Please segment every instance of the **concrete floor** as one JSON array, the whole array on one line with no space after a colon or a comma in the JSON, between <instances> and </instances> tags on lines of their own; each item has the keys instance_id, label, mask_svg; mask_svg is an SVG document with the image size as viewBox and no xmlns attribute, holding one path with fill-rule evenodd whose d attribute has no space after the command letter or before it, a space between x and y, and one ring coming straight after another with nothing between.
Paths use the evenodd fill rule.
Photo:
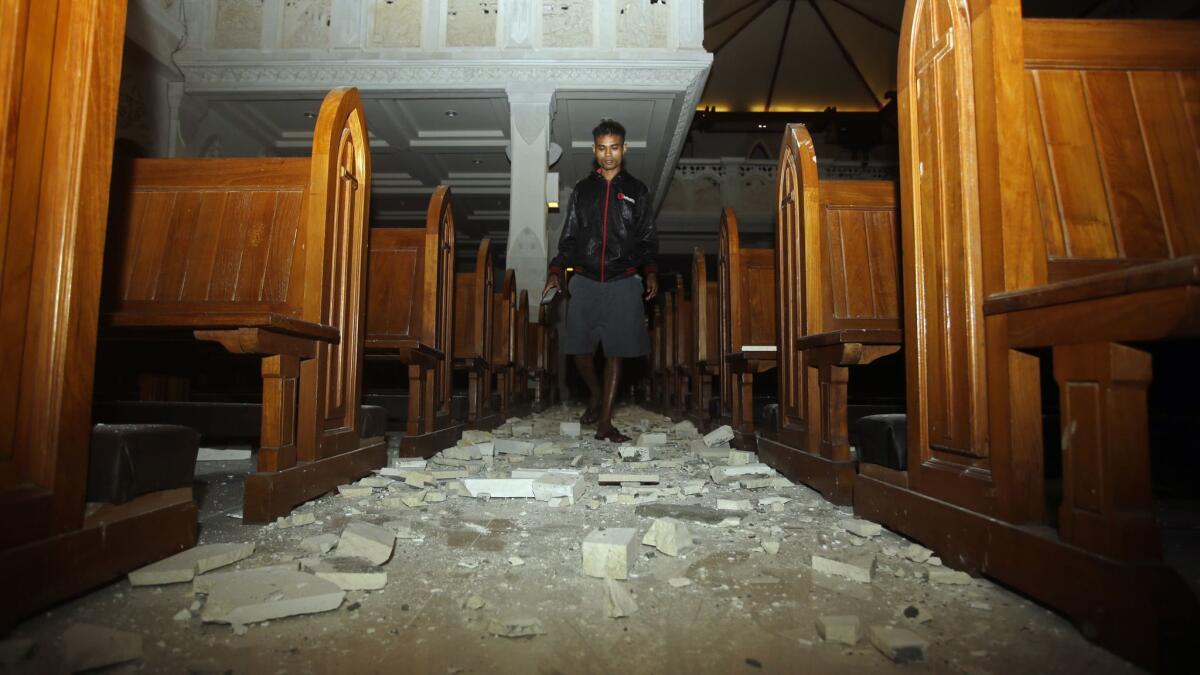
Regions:
<instances>
[{"instance_id":1,"label":"concrete floor","mask_svg":"<svg viewBox=\"0 0 1200 675\"><path fill-rule=\"evenodd\" d=\"M596 527L634 527L643 534L653 520L614 500L620 488L599 486L593 473L583 474L589 490L580 504L558 507L528 499L473 499L446 489L449 499L412 509L383 507L383 496L411 493L403 484L376 490L369 499L348 499L333 492L298 509L316 515L315 524L293 528L245 524L230 515L240 513L241 481L252 462L201 462L196 475L201 511L201 543L254 541L257 551L234 567L246 569L303 558L299 540L323 532L339 533L350 521L402 521L419 538L397 540L382 591L350 591L338 610L249 625L241 636L228 625L172 618L195 601L190 584L132 588L124 579L23 623L9 638L30 638L38 644L33 656L7 671L44 673L60 671L61 634L72 624L84 621L141 635L143 658L104 670L116 673L626 673L869 673L893 671L947 673L1129 673L1138 669L1087 642L1067 621L1012 592L980 578L963 585L932 584L923 578L930 566L895 555L910 542L891 532L863 540L838 525L852 514L801 485L755 490L709 483L701 496L660 496L658 504L714 506L718 498L790 497L780 512L756 507L736 525L688 524L697 544L676 559L644 545L627 583L640 609L629 617L614 620L606 615L604 582L581 573L581 540ZM864 637L855 647L823 642L813 626L818 616L856 614L864 626L905 626L929 643L924 662L893 664ZM558 437L558 421L576 420L581 410L561 407L533 417L535 436L566 446L561 454L527 458L520 468L565 467L579 454L578 468L595 470L616 460L612 443ZM658 468L664 488L708 476L711 465L690 453L688 435L672 431L662 457L686 461L679 468ZM841 556L868 553L878 558L873 582L860 583L813 572L812 555ZM546 634L518 639L494 636L487 629L491 619L538 618ZM672 429L669 420L637 408L623 408L617 425L627 431ZM490 472L505 477L513 466L498 456ZM487 603L480 609L463 608L470 595ZM676 589L667 580L686 576L692 584ZM778 554L764 552L763 541L779 541ZM921 621L905 618L905 609L916 605Z\"/></svg>"}]
</instances>

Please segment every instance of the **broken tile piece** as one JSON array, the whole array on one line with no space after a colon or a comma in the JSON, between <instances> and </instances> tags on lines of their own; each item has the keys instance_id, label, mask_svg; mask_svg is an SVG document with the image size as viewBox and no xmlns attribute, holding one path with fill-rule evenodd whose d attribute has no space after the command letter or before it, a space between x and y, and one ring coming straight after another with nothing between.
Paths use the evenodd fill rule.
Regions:
<instances>
[{"instance_id":1,"label":"broken tile piece","mask_svg":"<svg viewBox=\"0 0 1200 675\"><path fill-rule=\"evenodd\" d=\"M924 570L924 576L927 581L932 584L955 585L969 585L972 581L972 577L968 574L964 572L944 567L929 567Z\"/></svg>"},{"instance_id":2,"label":"broken tile piece","mask_svg":"<svg viewBox=\"0 0 1200 675\"><path fill-rule=\"evenodd\" d=\"M672 427L673 432L686 439L690 439L694 438L698 435L698 431L694 424L689 420L683 420Z\"/></svg>"},{"instance_id":3,"label":"broken tile piece","mask_svg":"<svg viewBox=\"0 0 1200 675\"><path fill-rule=\"evenodd\" d=\"M636 442L637 446L645 447L660 446L667 444L667 435L664 433L646 432L639 435Z\"/></svg>"},{"instance_id":4,"label":"broken tile piece","mask_svg":"<svg viewBox=\"0 0 1200 675\"><path fill-rule=\"evenodd\" d=\"M703 493L706 481L702 480L695 480L691 481L688 481L682 484L681 491L683 495L688 496L697 495Z\"/></svg>"},{"instance_id":5,"label":"broken tile piece","mask_svg":"<svg viewBox=\"0 0 1200 675\"><path fill-rule=\"evenodd\" d=\"M864 520L853 518L855 519L844 519L839 522L839 526L846 531L861 537L870 538L882 534L882 526L876 523Z\"/></svg>"},{"instance_id":6,"label":"broken tile piece","mask_svg":"<svg viewBox=\"0 0 1200 675\"><path fill-rule=\"evenodd\" d=\"M629 616L638 611L638 606L629 591L620 582L607 577L604 581L606 600L606 613L609 618L621 618Z\"/></svg>"},{"instance_id":7,"label":"broken tile piece","mask_svg":"<svg viewBox=\"0 0 1200 675\"><path fill-rule=\"evenodd\" d=\"M858 617L853 615L819 616L816 621L816 629L819 636L827 642L835 642L851 646L856 646L860 638L860 622Z\"/></svg>"},{"instance_id":8,"label":"broken tile piece","mask_svg":"<svg viewBox=\"0 0 1200 675\"><path fill-rule=\"evenodd\" d=\"M655 520L642 539L642 545L654 546L661 553L674 557L679 556L681 552L694 544L691 533L684 523L674 518L664 517Z\"/></svg>"},{"instance_id":9,"label":"broken tile piece","mask_svg":"<svg viewBox=\"0 0 1200 675\"><path fill-rule=\"evenodd\" d=\"M509 439L496 439L494 442L494 453L501 454L527 456L532 455L535 445L531 442Z\"/></svg>"},{"instance_id":10,"label":"broken tile piece","mask_svg":"<svg viewBox=\"0 0 1200 675\"><path fill-rule=\"evenodd\" d=\"M489 633L498 636L512 638L523 638L544 635L545 631L540 621L534 618L510 618L506 619L494 619L489 621L487 629Z\"/></svg>"},{"instance_id":11,"label":"broken tile piece","mask_svg":"<svg viewBox=\"0 0 1200 675\"><path fill-rule=\"evenodd\" d=\"M812 566L815 572L841 577L862 583L871 583L875 567L875 556L873 555L851 557L844 560L837 560L817 555L812 555Z\"/></svg>"},{"instance_id":12,"label":"broken tile piece","mask_svg":"<svg viewBox=\"0 0 1200 675\"><path fill-rule=\"evenodd\" d=\"M493 434L487 431L475 430L469 429L463 431L460 438L459 445L477 445L486 442L491 442L493 439Z\"/></svg>"},{"instance_id":13,"label":"broken tile piece","mask_svg":"<svg viewBox=\"0 0 1200 675\"><path fill-rule=\"evenodd\" d=\"M434 491L432 490L425 493L423 501L426 503L438 503L446 501L446 494L441 491Z\"/></svg>"},{"instance_id":14,"label":"broken tile piece","mask_svg":"<svg viewBox=\"0 0 1200 675\"><path fill-rule=\"evenodd\" d=\"M724 511L748 511L752 508L750 500L746 499L718 499L716 506L717 510Z\"/></svg>"},{"instance_id":15,"label":"broken tile piece","mask_svg":"<svg viewBox=\"0 0 1200 675\"><path fill-rule=\"evenodd\" d=\"M446 448L441 451L442 456L449 459L462 460L476 460L481 459L482 453L477 445L467 445L465 446L457 446Z\"/></svg>"},{"instance_id":16,"label":"broken tile piece","mask_svg":"<svg viewBox=\"0 0 1200 675\"><path fill-rule=\"evenodd\" d=\"M710 471L710 476L713 482L723 484L740 477L746 476L746 477L758 475L773 476L775 473L774 469L763 463L755 463L735 466L721 466L713 467Z\"/></svg>"},{"instance_id":17,"label":"broken tile piece","mask_svg":"<svg viewBox=\"0 0 1200 675\"><path fill-rule=\"evenodd\" d=\"M604 578L627 579L629 570L637 555L637 531L632 528L595 529L585 537L582 545L583 573L589 576Z\"/></svg>"},{"instance_id":18,"label":"broken tile piece","mask_svg":"<svg viewBox=\"0 0 1200 675\"><path fill-rule=\"evenodd\" d=\"M62 635L63 651L63 666L66 672L74 673L91 670L139 659L143 657L142 636L136 634L87 623L76 623L67 628Z\"/></svg>"},{"instance_id":19,"label":"broken tile piece","mask_svg":"<svg viewBox=\"0 0 1200 675\"><path fill-rule=\"evenodd\" d=\"M562 453L563 449L559 444L552 442L537 443L533 449L533 456L542 456L557 455Z\"/></svg>"},{"instance_id":20,"label":"broken tile piece","mask_svg":"<svg viewBox=\"0 0 1200 675\"><path fill-rule=\"evenodd\" d=\"M584 481L580 477L554 473L547 473L533 480L532 489L534 498L540 501L549 501L555 498L565 498L569 504L574 504L583 495Z\"/></svg>"},{"instance_id":21,"label":"broken tile piece","mask_svg":"<svg viewBox=\"0 0 1200 675\"><path fill-rule=\"evenodd\" d=\"M868 631L870 642L883 654L896 663L906 663L924 660L928 642L907 629L882 626L871 626Z\"/></svg>"},{"instance_id":22,"label":"broken tile piece","mask_svg":"<svg viewBox=\"0 0 1200 675\"><path fill-rule=\"evenodd\" d=\"M704 435L703 440L706 445L711 448L716 447L722 444L726 444L733 440L734 434L730 425L724 425Z\"/></svg>"},{"instance_id":23,"label":"broken tile piece","mask_svg":"<svg viewBox=\"0 0 1200 675\"><path fill-rule=\"evenodd\" d=\"M742 450L730 449L728 452L728 463L731 465L744 465L758 462L756 453Z\"/></svg>"},{"instance_id":24,"label":"broken tile piece","mask_svg":"<svg viewBox=\"0 0 1200 675\"><path fill-rule=\"evenodd\" d=\"M246 558L253 554L255 547L254 542L242 543L212 544L194 547L129 573L128 577L131 586L140 586L178 583L191 581L195 576L233 563Z\"/></svg>"},{"instance_id":25,"label":"broken tile piece","mask_svg":"<svg viewBox=\"0 0 1200 675\"><path fill-rule=\"evenodd\" d=\"M382 476L368 476L361 479L355 483L355 486L361 487L378 488L386 488L393 484L395 481L390 478Z\"/></svg>"},{"instance_id":26,"label":"broken tile piece","mask_svg":"<svg viewBox=\"0 0 1200 675\"><path fill-rule=\"evenodd\" d=\"M561 437L562 436L573 438L579 438L581 435L581 426L579 422L561 422L559 428Z\"/></svg>"},{"instance_id":27,"label":"broken tile piece","mask_svg":"<svg viewBox=\"0 0 1200 675\"><path fill-rule=\"evenodd\" d=\"M323 533L323 534L307 537L301 540L300 545L301 549L307 552L321 554L327 553L337 545L339 539L338 535L331 533Z\"/></svg>"},{"instance_id":28,"label":"broken tile piece","mask_svg":"<svg viewBox=\"0 0 1200 675\"><path fill-rule=\"evenodd\" d=\"M337 548L339 557L357 557L365 560L376 566L384 564L392 555L395 537L393 532L383 527L363 522L351 522L346 526L341 535Z\"/></svg>"},{"instance_id":29,"label":"broken tile piece","mask_svg":"<svg viewBox=\"0 0 1200 675\"><path fill-rule=\"evenodd\" d=\"M653 449L650 447L637 445L639 446L623 446L618 449L618 453L623 461L635 461L639 462L652 460L655 456Z\"/></svg>"},{"instance_id":30,"label":"broken tile piece","mask_svg":"<svg viewBox=\"0 0 1200 675\"><path fill-rule=\"evenodd\" d=\"M771 540L767 540L762 542L761 546L764 551L770 555L777 555L781 546L780 542Z\"/></svg>"},{"instance_id":31,"label":"broken tile piece","mask_svg":"<svg viewBox=\"0 0 1200 675\"><path fill-rule=\"evenodd\" d=\"M306 512L302 513L294 513L286 517L280 517L276 519L276 526L282 529L287 529L312 524L316 522L315 514L311 512Z\"/></svg>"},{"instance_id":32,"label":"broken tile piece","mask_svg":"<svg viewBox=\"0 0 1200 675\"><path fill-rule=\"evenodd\" d=\"M345 592L334 583L303 572L270 568L219 574L220 579L210 578L209 592L201 617L207 623L225 623L242 625L302 614L318 613L335 609L341 605Z\"/></svg>"},{"instance_id":33,"label":"broken tile piece","mask_svg":"<svg viewBox=\"0 0 1200 675\"><path fill-rule=\"evenodd\" d=\"M343 590L377 590L385 587L388 574L360 558L351 558L337 557L325 559L302 562L302 567L316 576L331 582Z\"/></svg>"},{"instance_id":34,"label":"broken tile piece","mask_svg":"<svg viewBox=\"0 0 1200 675\"><path fill-rule=\"evenodd\" d=\"M695 439L690 442L689 447L693 455L700 458L711 462L716 461L727 461L729 447L727 443L715 448L711 448L701 439Z\"/></svg>"},{"instance_id":35,"label":"broken tile piece","mask_svg":"<svg viewBox=\"0 0 1200 675\"><path fill-rule=\"evenodd\" d=\"M512 478L502 479L497 478L493 479L463 479L463 484L472 497L479 497L483 495L487 495L493 498L534 498L533 485L534 479L528 478Z\"/></svg>"},{"instance_id":36,"label":"broken tile piece","mask_svg":"<svg viewBox=\"0 0 1200 675\"><path fill-rule=\"evenodd\" d=\"M915 543L911 543L906 547L901 550L901 555L911 561L920 563L926 561L932 556L933 552L929 549Z\"/></svg>"},{"instance_id":37,"label":"broken tile piece","mask_svg":"<svg viewBox=\"0 0 1200 675\"><path fill-rule=\"evenodd\" d=\"M337 488L340 496L350 499L359 499L369 497L373 494L373 489L369 487L350 485L341 485Z\"/></svg>"}]
</instances>

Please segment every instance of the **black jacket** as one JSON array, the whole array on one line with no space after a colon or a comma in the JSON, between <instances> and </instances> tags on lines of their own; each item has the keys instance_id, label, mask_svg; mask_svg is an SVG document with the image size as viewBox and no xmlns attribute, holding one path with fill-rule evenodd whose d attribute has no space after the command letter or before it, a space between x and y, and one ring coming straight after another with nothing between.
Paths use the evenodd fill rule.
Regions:
<instances>
[{"instance_id":1,"label":"black jacket","mask_svg":"<svg viewBox=\"0 0 1200 675\"><path fill-rule=\"evenodd\" d=\"M575 272L598 281L616 280L638 272L657 273L656 260L658 246L649 190L644 184L623 170L609 183L597 169L576 184L567 203L565 221L560 237L557 254L550 263L549 273L561 276L565 267L573 267Z\"/></svg>"}]
</instances>

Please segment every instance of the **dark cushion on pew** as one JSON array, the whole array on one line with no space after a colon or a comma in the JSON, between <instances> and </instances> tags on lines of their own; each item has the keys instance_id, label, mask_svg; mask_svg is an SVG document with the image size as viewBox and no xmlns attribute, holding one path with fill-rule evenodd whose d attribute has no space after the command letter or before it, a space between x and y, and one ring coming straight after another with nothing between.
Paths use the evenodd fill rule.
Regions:
<instances>
[{"instance_id":1,"label":"dark cushion on pew","mask_svg":"<svg viewBox=\"0 0 1200 675\"><path fill-rule=\"evenodd\" d=\"M360 408L360 436L363 438L368 438L380 436L384 436L387 430L387 410L383 407L372 405L362 405Z\"/></svg>"},{"instance_id":2,"label":"dark cushion on pew","mask_svg":"<svg viewBox=\"0 0 1200 675\"><path fill-rule=\"evenodd\" d=\"M192 428L174 425L112 425L98 424L93 428L88 469L87 501L119 504L148 493L191 486L199 445L200 434Z\"/></svg>"},{"instance_id":3,"label":"dark cushion on pew","mask_svg":"<svg viewBox=\"0 0 1200 675\"><path fill-rule=\"evenodd\" d=\"M855 423L854 428L858 443L857 448L859 461L902 471L907 469L906 430L906 414L882 414L862 417Z\"/></svg>"}]
</instances>

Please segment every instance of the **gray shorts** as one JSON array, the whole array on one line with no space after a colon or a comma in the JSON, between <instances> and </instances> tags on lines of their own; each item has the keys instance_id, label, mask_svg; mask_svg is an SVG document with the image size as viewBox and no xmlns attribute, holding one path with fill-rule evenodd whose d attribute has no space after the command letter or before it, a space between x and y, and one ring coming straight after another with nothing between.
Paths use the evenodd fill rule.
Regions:
<instances>
[{"instance_id":1,"label":"gray shorts","mask_svg":"<svg viewBox=\"0 0 1200 675\"><path fill-rule=\"evenodd\" d=\"M603 283L576 274L570 279L566 324L565 354L593 354L598 343L602 345L606 357L638 357L649 353L650 342L645 321L642 296L643 286L640 276L633 275L614 281Z\"/></svg>"}]
</instances>

